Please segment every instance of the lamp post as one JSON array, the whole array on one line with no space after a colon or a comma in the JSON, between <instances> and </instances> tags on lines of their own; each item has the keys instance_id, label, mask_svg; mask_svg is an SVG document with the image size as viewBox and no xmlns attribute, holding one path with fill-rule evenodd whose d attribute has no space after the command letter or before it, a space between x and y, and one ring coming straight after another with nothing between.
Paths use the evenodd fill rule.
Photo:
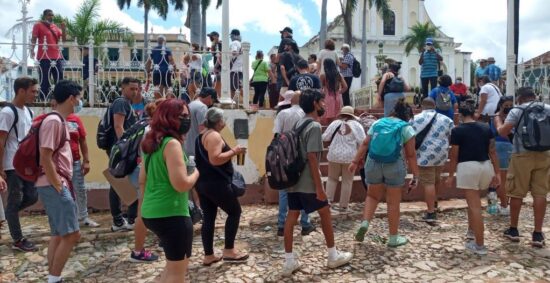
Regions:
<instances>
[{"instance_id":1,"label":"lamp post","mask_svg":"<svg viewBox=\"0 0 550 283\"><path fill-rule=\"evenodd\" d=\"M518 47L518 32L519 20L518 16L519 10L519 0L507 0L507 35L506 54L507 52L506 61L506 95L510 95L514 97L514 101L515 103L516 72L517 57Z\"/></svg>"},{"instance_id":2,"label":"lamp post","mask_svg":"<svg viewBox=\"0 0 550 283\"><path fill-rule=\"evenodd\" d=\"M377 63L378 74L381 76L383 75L382 70L383 67L387 56L383 54L383 46L384 46L382 42L380 42L378 46L379 48L379 50L378 55L375 56Z\"/></svg>"}]
</instances>

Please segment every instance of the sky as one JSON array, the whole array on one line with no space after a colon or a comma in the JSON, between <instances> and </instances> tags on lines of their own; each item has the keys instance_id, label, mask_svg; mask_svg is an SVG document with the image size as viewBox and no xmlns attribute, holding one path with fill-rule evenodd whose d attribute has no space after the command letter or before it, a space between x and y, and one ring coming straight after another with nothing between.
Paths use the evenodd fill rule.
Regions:
<instances>
[{"instance_id":1,"label":"sky","mask_svg":"<svg viewBox=\"0 0 550 283\"><path fill-rule=\"evenodd\" d=\"M456 42L463 43L459 50L472 52L472 59L485 58L489 56L495 57L498 65L504 66L506 54L506 0L425 0L426 9L433 22L447 35L454 38ZM240 29L243 40L251 42L251 52L258 50L268 51L271 47L278 44L280 39L279 31L286 26L294 28L294 38L300 46L318 33L320 25L320 10L321 0L230 0L230 28ZM545 34L550 28L550 18L546 15L550 9L550 0L523 0L520 9L520 35L519 60L527 60L550 50L550 37ZM117 20L135 32L143 32L143 10L134 6L121 11L114 0L101 0L101 18ZM0 0L0 17L3 23L0 27L0 55L10 57L12 52L11 45L11 37L6 37L5 32L21 17L19 0ZM44 9L49 8L55 12L70 18L76 11L82 0L30 0L29 15L36 20ZM183 33L189 35L189 30L182 26L185 20L186 12L171 11L165 22L153 12L149 15L154 34L165 33L178 33L183 28ZM207 31L221 31L221 8L215 9L215 0L207 13ZM339 0L328 0L328 23L340 13ZM20 34L15 39L20 42Z\"/></svg>"}]
</instances>

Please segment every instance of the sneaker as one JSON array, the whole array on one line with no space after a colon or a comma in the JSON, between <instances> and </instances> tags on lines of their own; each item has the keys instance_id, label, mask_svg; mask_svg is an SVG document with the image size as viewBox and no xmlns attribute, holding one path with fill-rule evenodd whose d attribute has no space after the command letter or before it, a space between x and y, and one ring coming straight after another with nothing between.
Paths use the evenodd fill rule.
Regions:
<instances>
[{"instance_id":1,"label":"sneaker","mask_svg":"<svg viewBox=\"0 0 550 283\"><path fill-rule=\"evenodd\" d=\"M542 232L533 232L532 236L532 240L531 244L533 247L542 248L543 248L545 244L545 240L544 235Z\"/></svg>"},{"instance_id":2,"label":"sneaker","mask_svg":"<svg viewBox=\"0 0 550 283\"><path fill-rule=\"evenodd\" d=\"M143 249L139 254L137 254L133 251L131 251L130 261L136 263L150 263L155 261L158 260L158 256L147 250Z\"/></svg>"},{"instance_id":3,"label":"sneaker","mask_svg":"<svg viewBox=\"0 0 550 283\"><path fill-rule=\"evenodd\" d=\"M520 237L519 232L517 228L509 228L504 232L504 236L513 242L518 242L520 241Z\"/></svg>"},{"instance_id":4,"label":"sneaker","mask_svg":"<svg viewBox=\"0 0 550 283\"><path fill-rule=\"evenodd\" d=\"M503 207L499 207L499 211L498 212L500 216L508 216L510 215L510 211L509 206L505 208Z\"/></svg>"},{"instance_id":5,"label":"sneaker","mask_svg":"<svg viewBox=\"0 0 550 283\"><path fill-rule=\"evenodd\" d=\"M353 259L353 254L349 252L347 252L337 251L337 254L335 258L331 259L329 258L327 262L327 266L330 268L336 268L346 264L351 261L352 257Z\"/></svg>"},{"instance_id":6,"label":"sneaker","mask_svg":"<svg viewBox=\"0 0 550 283\"><path fill-rule=\"evenodd\" d=\"M38 251L38 248L31 242L24 238L22 238L22 239L12 244L12 249L14 250L18 250L24 252L33 252Z\"/></svg>"},{"instance_id":7,"label":"sneaker","mask_svg":"<svg viewBox=\"0 0 550 283\"><path fill-rule=\"evenodd\" d=\"M355 240L359 242L363 242L364 240L365 234L367 233L368 229L368 221L365 225L365 221L364 220L360 227L356 233L355 238Z\"/></svg>"},{"instance_id":8,"label":"sneaker","mask_svg":"<svg viewBox=\"0 0 550 283\"><path fill-rule=\"evenodd\" d=\"M111 227L111 230L112 232L116 232L120 231L127 230L127 226L128 224L126 220L126 219L123 218L122 221L118 222L114 221Z\"/></svg>"},{"instance_id":9,"label":"sneaker","mask_svg":"<svg viewBox=\"0 0 550 283\"><path fill-rule=\"evenodd\" d=\"M437 219L436 212L426 212L424 216L423 215L422 220L428 223L433 223L437 221Z\"/></svg>"},{"instance_id":10,"label":"sneaker","mask_svg":"<svg viewBox=\"0 0 550 283\"><path fill-rule=\"evenodd\" d=\"M285 276L290 276L296 271L300 269L301 265L299 261L300 260L295 259L293 260L286 260L283 266L282 275Z\"/></svg>"},{"instance_id":11,"label":"sneaker","mask_svg":"<svg viewBox=\"0 0 550 283\"><path fill-rule=\"evenodd\" d=\"M474 242L476 241L469 241L465 244L465 248L470 251L478 255L487 255L488 251L484 244L482 247L478 245Z\"/></svg>"},{"instance_id":12,"label":"sneaker","mask_svg":"<svg viewBox=\"0 0 550 283\"><path fill-rule=\"evenodd\" d=\"M278 228L277 231L277 236L282 237L284 236L284 228Z\"/></svg>"},{"instance_id":13,"label":"sneaker","mask_svg":"<svg viewBox=\"0 0 550 283\"><path fill-rule=\"evenodd\" d=\"M316 227L313 225L308 226L310 227L302 227L301 234L303 236L309 235L311 232L315 231Z\"/></svg>"},{"instance_id":14,"label":"sneaker","mask_svg":"<svg viewBox=\"0 0 550 283\"><path fill-rule=\"evenodd\" d=\"M404 236L400 235L390 235L387 244L388 247L396 247L404 245L408 243L408 239Z\"/></svg>"},{"instance_id":15,"label":"sneaker","mask_svg":"<svg viewBox=\"0 0 550 283\"><path fill-rule=\"evenodd\" d=\"M469 240L475 240L475 236L473 230L468 229L466 235L466 239Z\"/></svg>"},{"instance_id":16,"label":"sneaker","mask_svg":"<svg viewBox=\"0 0 550 283\"><path fill-rule=\"evenodd\" d=\"M82 223L84 226L93 227L91 228L99 227L100 225L100 224L91 219L87 217L82 221Z\"/></svg>"},{"instance_id":17,"label":"sneaker","mask_svg":"<svg viewBox=\"0 0 550 283\"><path fill-rule=\"evenodd\" d=\"M134 230L135 222L135 220L129 220L129 219L125 221L124 229L125 227L125 229L130 231Z\"/></svg>"}]
</instances>

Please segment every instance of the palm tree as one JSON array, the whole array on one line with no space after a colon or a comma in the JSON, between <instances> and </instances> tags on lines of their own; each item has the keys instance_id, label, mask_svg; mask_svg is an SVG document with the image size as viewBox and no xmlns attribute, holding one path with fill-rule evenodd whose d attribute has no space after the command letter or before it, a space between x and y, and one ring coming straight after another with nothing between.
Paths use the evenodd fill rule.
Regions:
<instances>
[{"instance_id":1,"label":"palm tree","mask_svg":"<svg viewBox=\"0 0 550 283\"><path fill-rule=\"evenodd\" d=\"M195 43L200 44L201 38L201 0L187 0L188 6L186 21L184 25L189 28L191 33L190 38L191 43Z\"/></svg>"},{"instance_id":2,"label":"palm tree","mask_svg":"<svg viewBox=\"0 0 550 283\"><path fill-rule=\"evenodd\" d=\"M363 0L362 22L361 49L361 64L365 70L367 66L367 20L367 3L369 8L375 7L378 13L382 18L387 19L391 14L390 6L389 5L388 0L367 0ZM361 77L361 87L365 87L367 83L367 77L364 73ZM351 25L350 23L349 31L349 35L351 40Z\"/></svg>"},{"instance_id":3,"label":"palm tree","mask_svg":"<svg viewBox=\"0 0 550 283\"><path fill-rule=\"evenodd\" d=\"M410 28L410 31L400 42L401 45L405 44L405 52L407 57L414 48L420 53L424 50L425 42L427 38L435 38L437 35L437 30L440 28L434 26L428 22L423 24L418 22ZM441 48L438 42L434 40L434 48Z\"/></svg>"},{"instance_id":4,"label":"palm tree","mask_svg":"<svg viewBox=\"0 0 550 283\"><path fill-rule=\"evenodd\" d=\"M184 0L137 0L137 6L141 8L142 6L144 9L144 49L147 50L148 46L148 18L150 10L156 10L159 16L165 20L166 20L169 8L169 4L174 5L174 9L182 11L184 7ZM117 0L117 4L121 10L124 9L124 6L129 7L132 1L133 0Z\"/></svg>"},{"instance_id":5,"label":"palm tree","mask_svg":"<svg viewBox=\"0 0 550 283\"><path fill-rule=\"evenodd\" d=\"M70 19L57 15L54 17L53 22L58 23L65 22L67 34L72 40L76 40L77 44L82 46L87 44L91 35L95 44L98 45L108 40L114 40L118 39L129 40L132 35L122 24L111 20L99 20L100 16L99 12L100 6L100 0L85 0L79 7L77 12L72 19Z\"/></svg>"},{"instance_id":6,"label":"palm tree","mask_svg":"<svg viewBox=\"0 0 550 283\"><path fill-rule=\"evenodd\" d=\"M321 13L321 24L319 36L319 50L323 49L324 43L326 39L327 31L327 0L322 0Z\"/></svg>"},{"instance_id":7,"label":"palm tree","mask_svg":"<svg viewBox=\"0 0 550 283\"><path fill-rule=\"evenodd\" d=\"M352 39L353 35L352 30L352 16L356 9L359 2L358 0L339 0L341 8L341 14L343 18L344 22L344 42L354 46L354 43ZM384 19L388 19L391 15L391 10L389 4L389 0L368 0L368 7L375 7L379 15ZM364 7L362 17L366 19L366 12L367 0L363 0ZM365 25L365 27L363 27L363 31L367 30Z\"/></svg>"},{"instance_id":8,"label":"palm tree","mask_svg":"<svg viewBox=\"0 0 550 283\"><path fill-rule=\"evenodd\" d=\"M206 35L208 31L206 29L206 12L209 7L211 3L211 0L202 0L201 5L201 14L202 12L201 19L201 32L200 36L201 40L200 39L201 46L205 47L206 45ZM217 9L221 6L222 2L222 0L217 0L216 9Z\"/></svg>"}]
</instances>

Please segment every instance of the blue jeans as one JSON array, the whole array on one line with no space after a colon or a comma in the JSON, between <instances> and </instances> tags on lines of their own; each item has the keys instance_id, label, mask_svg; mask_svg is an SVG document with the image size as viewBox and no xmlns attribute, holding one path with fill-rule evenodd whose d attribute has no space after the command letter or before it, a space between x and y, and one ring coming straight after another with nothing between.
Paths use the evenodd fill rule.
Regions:
<instances>
[{"instance_id":1,"label":"blue jeans","mask_svg":"<svg viewBox=\"0 0 550 283\"><path fill-rule=\"evenodd\" d=\"M279 203L278 224L278 228L282 229L284 226L288 210L288 195L286 190L280 190L279 193ZM308 213L307 215L303 209L301 213L300 223L303 229L304 228L308 228L312 225L311 224L309 220Z\"/></svg>"}]
</instances>

